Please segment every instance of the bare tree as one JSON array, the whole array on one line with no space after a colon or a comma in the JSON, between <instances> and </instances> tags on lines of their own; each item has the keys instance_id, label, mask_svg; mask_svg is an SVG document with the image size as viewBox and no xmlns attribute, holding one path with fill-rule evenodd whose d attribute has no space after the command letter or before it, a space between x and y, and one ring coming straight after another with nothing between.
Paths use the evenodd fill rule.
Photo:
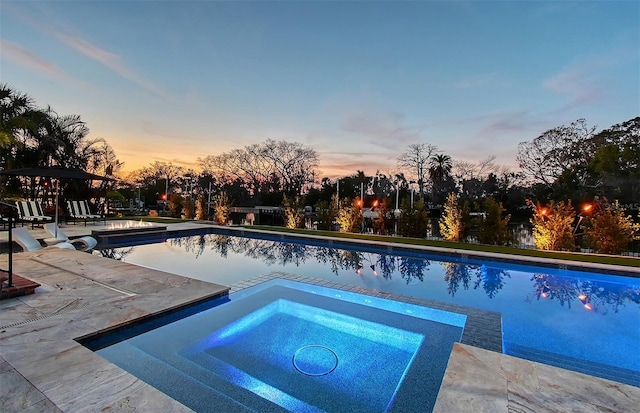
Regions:
<instances>
[{"instance_id":1,"label":"bare tree","mask_svg":"<svg viewBox=\"0 0 640 413\"><path fill-rule=\"evenodd\" d=\"M567 126L560 126L549 130L531 141L521 142L518 146L517 160L520 166L527 175L535 181L541 182L549 186L558 179L565 170L588 164L594 150L593 145L597 143L592 140L596 127L587 127L585 119L580 119Z\"/></svg>"},{"instance_id":2,"label":"bare tree","mask_svg":"<svg viewBox=\"0 0 640 413\"><path fill-rule=\"evenodd\" d=\"M476 176L476 166L474 163L467 161L454 161L452 169L452 175L456 180L458 184L465 180L471 179Z\"/></svg>"},{"instance_id":3,"label":"bare tree","mask_svg":"<svg viewBox=\"0 0 640 413\"><path fill-rule=\"evenodd\" d=\"M315 150L295 142L268 140L260 144L251 145L215 156L208 156L197 161L205 173L215 177L222 182L232 182L239 179L254 196L264 190L269 191L284 192L290 195L300 195L303 187L314 176L319 162L319 157Z\"/></svg>"},{"instance_id":4,"label":"bare tree","mask_svg":"<svg viewBox=\"0 0 640 413\"><path fill-rule=\"evenodd\" d=\"M219 174L224 177L229 176L233 178L228 181L239 179L244 183L246 188L254 195L260 192L261 186L267 181L270 172L265 161L260 155L261 150L257 144L253 144L242 149L235 149L230 152L221 154L217 158Z\"/></svg>"},{"instance_id":5,"label":"bare tree","mask_svg":"<svg viewBox=\"0 0 640 413\"><path fill-rule=\"evenodd\" d=\"M452 176L454 176L459 183L465 180L478 179L480 180L485 178L492 173L497 174L503 172L503 171L508 172L508 167L504 166L495 165L495 155L490 155L485 159L481 160L476 163L472 163L467 161L457 161L453 163L452 172Z\"/></svg>"},{"instance_id":6,"label":"bare tree","mask_svg":"<svg viewBox=\"0 0 640 413\"><path fill-rule=\"evenodd\" d=\"M406 172L410 179L416 181L419 187L420 196L423 198L429 169L429 160L437 152L437 147L434 145L423 143L409 145L405 152L398 157L397 162L398 168Z\"/></svg>"},{"instance_id":7,"label":"bare tree","mask_svg":"<svg viewBox=\"0 0 640 413\"><path fill-rule=\"evenodd\" d=\"M300 194L304 185L308 182L310 177L318 166L319 158L315 150L296 142L267 140L262 145L262 150L261 155L268 161L269 167L275 175L279 177L282 185L282 190L287 193L294 194Z\"/></svg>"}]
</instances>

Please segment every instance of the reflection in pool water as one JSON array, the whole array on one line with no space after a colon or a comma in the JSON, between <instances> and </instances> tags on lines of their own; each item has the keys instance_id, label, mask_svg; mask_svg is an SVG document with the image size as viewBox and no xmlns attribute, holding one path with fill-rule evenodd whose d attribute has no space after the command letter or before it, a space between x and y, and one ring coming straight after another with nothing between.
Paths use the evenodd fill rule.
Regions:
<instances>
[{"instance_id":1,"label":"reflection in pool water","mask_svg":"<svg viewBox=\"0 0 640 413\"><path fill-rule=\"evenodd\" d=\"M195 236L173 238L161 243L135 246L101 251L103 255L129 262L216 283L228 285L274 271L282 271L347 284L499 312L503 319L503 341L505 353L528 358L633 384L640 385L640 355L636 350L640 344L640 279L509 263L424 254L426 253L380 250L316 242L312 244L296 241L239 237L216 234L203 234ZM584 360L591 362L586 368L583 364ZM624 369L612 373L611 368Z\"/></svg>"}]
</instances>

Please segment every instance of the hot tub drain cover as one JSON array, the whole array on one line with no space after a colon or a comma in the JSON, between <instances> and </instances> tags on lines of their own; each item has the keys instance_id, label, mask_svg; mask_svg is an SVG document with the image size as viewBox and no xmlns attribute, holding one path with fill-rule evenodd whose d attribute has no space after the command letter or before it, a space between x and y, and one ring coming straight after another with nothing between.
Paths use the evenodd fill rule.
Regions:
<instances>
[{"instance_id":1,"label":"hot tub drain cover","mask_svg":"<svg viewBox=\"0 0 640 413\"><path fill-rule=\"evenodd\" d=\"M338 361L338 356L333 350L325 346L317 345L309 345L300 348L295 353L293 357L293 365L298 371L306 375L313 376L322 376L330 373L337 367Z\"/></svg>"}]
</instances>

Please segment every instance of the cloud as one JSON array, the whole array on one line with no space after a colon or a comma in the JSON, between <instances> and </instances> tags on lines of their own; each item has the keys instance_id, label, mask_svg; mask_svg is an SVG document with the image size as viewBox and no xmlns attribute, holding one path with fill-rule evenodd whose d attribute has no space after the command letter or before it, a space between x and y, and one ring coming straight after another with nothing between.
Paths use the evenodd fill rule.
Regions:
<instances>
[{"instance_id":1,"label":"cloud","mask_svg":"<svg viewBox=\"0 0 640 413\"><path fill-rule=\"evenodd\" d=\"M393 149L397 148L399 144L416 141L423 129L414 128L403 126L404 116L394 111L362 110L349 115L342 124L342 130L371 138L369 143L387 149Z\"/></svg>"},{"instance_id":2,"label":"cloud","mask_svg":"<svg viewBox=\"0 0 640 413\"><path fill-rule=\"evenodd\" d=\"M49 30L52 35L67 46L96 61L125 78L139 85L149 91L162 97L167 98L167 93L155 84L125 65L122 61L121 57L113 53L103 49L81 38L53 30Z\"/></svg>"},{"instance_id":3,"label":"cloud","mask_svg":"<svg viewBox=\"0 0 640 413\"><path fill-rule=\"evenodd\" d=\"M604 86L596 74L585 67L570 67L543 81L543 86L555 93L566 97L567 101L561 110L568 110L583 106L589 105L603 100L606 94Z\"/></svg>"},{"instance_id":4,"label":"cloud","mask_svg":"<svg viewBox=\"0 0 640 413\"><path fill-rule=\"evenodd\" d=\"M483 120L484 126L478 131L477 136L481 138L494 138L501 135L512 135L515 133L523 133L538 129L545 123L531 118L531 114L527 111L514 111L512 112L501 112L485 116Z\"/></svg>"},{"instance_id":5,"label":"cloud","mask_svg":"<svg viewBox=\"0 0 640 413\"><path fill-rule=\"evenodd\" d=\"M567 101L560 111L570 110L579 107L601 102L609 96L609 92L618 79L614 78L613 71L627 67L638 62L637 40L624 34L612 48L600 54L585 57L570 64L554 75L542 81L543 87L557 94L566 97Z\"/></svg>"},{"instance_id":6,"label":"cloud","mask_svg":"<svg viewBox=\"0 0 640 413\"><path fill-rule=\"evenodd\" d=\"M35 29L53 37L65 45L75 50L85 56L99 63L123 77L135 83L149 91L164 98L169 98L168 94L152 82L148 80L142 75L130 68L124 63L119 55L103 49L82 38L82 36L75 34L70 34L70 24L63 22L56 22L56 17L54 13L45 13L45 16L36 17L24 12L19 8L8 5L6 11ZM31 57L30 61L34 62L34 59L43 61L31 53L23 49ZM65 29L57 30L53 26L61 27ZM39 11L44 13L47 9L43 8Z\"/></svg>"},{"instance_id":7,"label":"cloud","mask_svg":"<svg viewBox=\"0 0 640 413\"><path fill-rule=\"evenodd\" d=\"M464 125L465 134L470 140L472 136L483 139L493 139L503 135L513 136L513 133L517 133L537 131L542 127L548 127L548 122L537 118L531 111L525 110L509 110L482 114L475 116L442 119L429 124L428 127L443 130L460 130L460 126Z\"/></svg>"},{"instance_id":8,"label":"cloud","mask_svg":"<svg viewBox=\"0 0 640 413\"><path fill-rule=\"evenodd\" d=\"M53 63L45 60L27 50L18 44L8 40L0 39L0 47L3 51L3 55L21 65L59 80L69 82L76 82L78 81L65 72Z\"/></svg>"}]
</instances>

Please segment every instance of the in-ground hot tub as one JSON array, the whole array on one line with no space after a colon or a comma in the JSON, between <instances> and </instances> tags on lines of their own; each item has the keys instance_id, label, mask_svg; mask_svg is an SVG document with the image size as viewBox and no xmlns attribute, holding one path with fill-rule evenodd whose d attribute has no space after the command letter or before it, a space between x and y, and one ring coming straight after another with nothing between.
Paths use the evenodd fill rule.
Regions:
<instances>
[{"instance_id":1,"label":"in-ground hot tub","mask_svg":"<svg viewBox=\"0 0 640 413\"><path fill-rule=\"evenodd\" d=\"M215 409L222 411L247 408L257 411L361 411L430 411L434 404L453 343L461 339L466 316L386 299L286 280L273 280L230 295L230 300L215 307L103 348L93 348L99 354L196 411ZM116 334L126 338L126 330ZM105 342L105 336L96 341Z\"/></svg>"}]
</instances>

